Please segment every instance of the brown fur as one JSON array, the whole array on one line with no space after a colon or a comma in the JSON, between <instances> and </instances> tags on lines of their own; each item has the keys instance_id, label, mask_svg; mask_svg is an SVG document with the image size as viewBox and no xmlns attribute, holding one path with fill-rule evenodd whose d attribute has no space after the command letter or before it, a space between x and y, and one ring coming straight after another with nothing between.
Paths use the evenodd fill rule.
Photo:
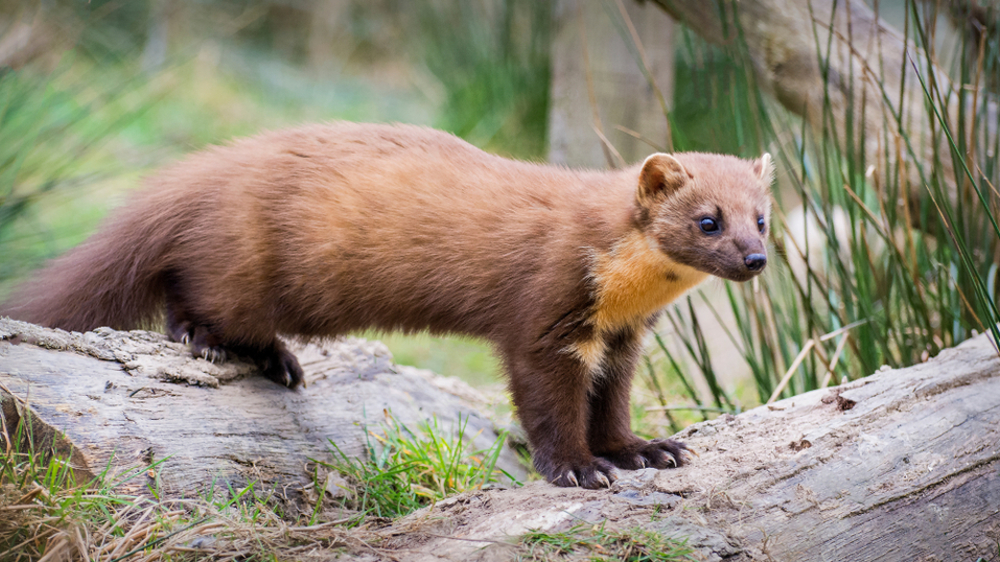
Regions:
<instances>
[{"instance_id":1,"label":"brown fur","mask_svg":"<svg viewBox=\"0 0 1000 562\"><path fill-rule=\"evenodd\" d=\"M517 409L533 447L536 466L549 480L561 485L603 486L614 478L614 468L681 465L683 444L639 439L629 429L628 393L643 339L660 309L711 274L741 282L756 274L743 263L748 254L764 254L765 235L757 229L758 217L769 217L770 162L704 154L652 155L644 164L613 172L581 171L507 160L481 151L448 134L417 127L337 123L270 133L201 152L161 172L92 238L41 272L3 307L6 314L50 326L82 331L105 325L121 329L148 326L162 317L165 302L168 333L176 340L190 341L195 354L239 353L256 359L269 377L293 388L301 382L301 368L276 335L333 336L367 328L471 334L493 342L504 361ZM717 217L722 231L707 236L698 225L703 216Z\"/></svg>"}]
</instances>

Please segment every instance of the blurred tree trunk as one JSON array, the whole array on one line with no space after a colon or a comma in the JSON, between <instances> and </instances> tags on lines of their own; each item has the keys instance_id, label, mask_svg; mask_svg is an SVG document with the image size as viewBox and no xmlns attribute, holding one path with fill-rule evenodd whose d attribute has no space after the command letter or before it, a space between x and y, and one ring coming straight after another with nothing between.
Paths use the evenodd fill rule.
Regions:
<instances>
[{"instance_id":1,"label":"blurred tree trunk","mask_svg":"<svg viewBox=\"0 0 1000 562\"><path fill-rule=\"evenodd\" d=\"M673 22L654 6L631 1L557 0L553 14L552 71L551 103L549 114L549 160L554 163L590 167L618 166L636 161L657 150L668 150L671 145L665 110L672 98L674 66Z\"/></svg>"},{"instance_id":2,"label":"blurred tree trunk","mask_svg":"<svg viewBox=\"0 0 1000 562\"><path fill-rule=\"evenodd\" d=\"M948 0L946 6L950 17L957 28L968 26L975 35L977 40L990 36L996 36L998 32L997 25L1000 21L1000 0ZM923 0L928 3L933 0Z\"/></svg>"},{"instance_id":3,"label":"blurred tree trunk","mask_svg":"<svg viewBox=\"0 0 1000 562\"><path fill-rule=\"evenodd\" d=\"M310 11L311 15L309 23L308 42L306 47L308 63L314 69L325 70L342 65L350 57L352 46L348 27L352 0L314 0Z\"/></svg>"},{"instance_id":4,"label":"blurred tree trunk","mask_svg":"<svg viewBox=\"0 0 1000 562\"><path fill-rule=\"evenodd\" d=\"M937 157L943 177L954 200L956 180L947 140L927 106L921 79L947 104L946 118L953 135L958 131L959 103L965 103L968 110L975 95L971 86L954 83L926 52L906 40L904 34L883 22L863 0L750 0L711 2L696 0L652 0L707 41L724 46L744 42L758 80L786 109L805 118L813 131L836 139L842 147L864 157L883 180L901 173L901 186L909 186L910 203L921 204L929 195L923 184L931 180L918 174L918 162L926 172ZM979 120L979 126L991 127L989 139L996 139L996 102L989 101L987 118ZM970 116L963 130L969 135L974 121ZM912 155L901 130L905 129L912 147Z\"/></svg>"},{"instance_id":5,"label":"blurred tree trunk","mask_svg":"<svg viewBox=\"0 0 1000 562\"><path fill-rule=\"evenodd\" d=\"M160 69L166 63L169 47L170 23L176 9L175 3L170 0L150 0L149 7L149 18L147 32L147 38L143 50L141 64L143 71L149 73Z\"/></svg>"},{"instance_id":6,"label":"blurred tree trunk","mask_svg":"<svg viewBox=\"0 0 1000 562\"><path fill-rule=\"evenodd\" d=\"M75 40L75 30L67 26L54 25L52 16L44 17L40 10L24 10L0 14L0 68L7 67L16 69L54 50L56 46L66 45Z\"/></svg>"}]
</instances>

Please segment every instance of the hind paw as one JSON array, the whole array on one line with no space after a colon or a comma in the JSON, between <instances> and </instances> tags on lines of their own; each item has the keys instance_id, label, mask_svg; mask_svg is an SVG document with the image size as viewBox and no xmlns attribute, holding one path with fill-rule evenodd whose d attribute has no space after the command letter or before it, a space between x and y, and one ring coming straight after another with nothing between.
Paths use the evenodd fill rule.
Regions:
<instances>
[{"instance_id":1,"label":"hind paw","mask_svg":"<svg viewBox=\"0 0 1000 562\"><path fill-rule=\"evenodd\" d=\"M193 356L202 358L212 363L224 362L232 355L242 356L253 360L266 377L283 386L293 389L304 384L304 373L294 354L292 354L280 340L275 339L272 344L263 346L240 344L225 341L219 336L211 332L208 327L174 319L168 324L168 334L171 339L189 345Z\"/></svg>"},{"instance_id":2,"label":"hind paw","mask_svg":"<svg viewBox=\"0 0 1000 562\"><path fill-rule=\"evenodd\" d=\"M304 373L295 356L279 340L274 347L257 360L265 376L275 382L292 389L304 384Z\"/></svg>"},{"instance_id":3,"label":"hind paw","mask_svg":"<svg viewBox=\"0 0 1000 562\"><path fill-rule=\"evenodd\" d=\"M227 353L224 348L216 346L217 347L207 347L201 350L200 356L204 359L214 364L217 362L225 362L227 358Z\"/></svg>"}]
</instances>

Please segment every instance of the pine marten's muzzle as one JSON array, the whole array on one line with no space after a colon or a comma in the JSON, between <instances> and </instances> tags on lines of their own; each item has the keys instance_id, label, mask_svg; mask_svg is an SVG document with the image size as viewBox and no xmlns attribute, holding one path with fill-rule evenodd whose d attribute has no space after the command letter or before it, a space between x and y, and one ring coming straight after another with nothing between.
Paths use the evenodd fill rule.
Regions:
<instances>
[{"instance_id":1,"label":"pine marten's muzzle","mask_svg":"<svg viewBox=\"0 0 1000 562\"><path fill-rule=\"evenodd\" d=\"M761 253L748 254L744 259L744 263L747 269L753 272L759 272L765 267L767 260L766 255Z\"/></svg>"}]
</instances>

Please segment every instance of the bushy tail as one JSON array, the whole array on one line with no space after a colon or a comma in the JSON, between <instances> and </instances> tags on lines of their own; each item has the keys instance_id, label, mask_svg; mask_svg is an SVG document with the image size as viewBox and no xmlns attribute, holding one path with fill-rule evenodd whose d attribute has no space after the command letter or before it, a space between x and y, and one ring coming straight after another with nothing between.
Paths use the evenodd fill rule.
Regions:
<instances>
[{"instance_id":1,"label":"bushy tail","mask_svg":"<svg viewBox=\"0 0 1000 562\"><path fill-rule=\"evenodd\" d=\"M50 327L79 331L84 331L104 326L125 330L148 326L160 318L164 300L164 259L169 236L164 224L157 225L144 213L126 207L123 214L114 218L84 243L49 264L17 289L0 307L0 314Z\"/></svg>"}]
</instances>

